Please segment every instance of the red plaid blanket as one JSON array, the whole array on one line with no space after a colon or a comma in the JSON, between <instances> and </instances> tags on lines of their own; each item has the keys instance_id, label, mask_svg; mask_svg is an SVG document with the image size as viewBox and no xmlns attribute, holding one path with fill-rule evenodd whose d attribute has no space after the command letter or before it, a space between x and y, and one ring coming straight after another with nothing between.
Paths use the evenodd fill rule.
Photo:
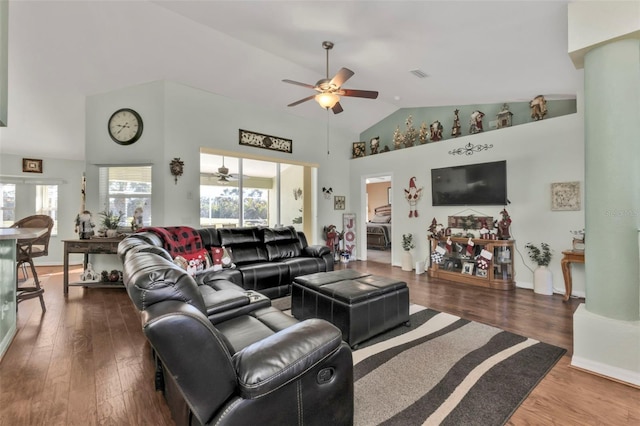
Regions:
<instances>
[{"instance_id":1,"label":"red plaid blanket","mask_svg":"<svg viewBox=\"0 0 640 426\"><path fill-rule=\"evenodd\" d=\"M139 230L136 232L151 232L156 234L163 240L164 248L174 258L179 255L196 253L204 248L200 236L194 228L181 226L177 226L175 227L146 227Z\"/></svg>"}]
</instances>

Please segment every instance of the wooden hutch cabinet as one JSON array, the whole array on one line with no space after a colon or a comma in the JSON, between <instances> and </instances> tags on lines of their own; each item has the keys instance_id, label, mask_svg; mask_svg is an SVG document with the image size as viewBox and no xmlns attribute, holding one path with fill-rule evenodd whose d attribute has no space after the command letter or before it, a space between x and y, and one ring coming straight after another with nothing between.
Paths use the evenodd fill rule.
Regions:
<instances>
[{"instance_id":1,"label":"wooden hutch cabinet","mask_svg":"<svg viewBox=\"0 0 640 426\"><path fill-rule=\"evenodd\" d=\"M437 247L442 247L438 250L442 255L441 263L436 263L430 255L430 265L428 275L434 278L488 288L503 290L515 290L513 259L515 240L507 240L471 239L473 243L470 255L467 246L470 238L451 237L451 250L446 249L446 237L440 238L430 237L431 253L436 252ZM484 249L491 254L486 269L479 268L479 257Z\"/></svg>"}]
</instances>

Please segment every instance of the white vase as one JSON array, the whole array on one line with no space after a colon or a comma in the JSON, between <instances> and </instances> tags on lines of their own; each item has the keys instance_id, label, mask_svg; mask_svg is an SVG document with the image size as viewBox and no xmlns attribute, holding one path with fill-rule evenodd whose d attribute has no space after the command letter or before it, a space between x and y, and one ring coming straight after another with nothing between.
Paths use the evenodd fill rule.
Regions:
<instances>
[{"instance_id":1,"label":"white vase","mask_svg":"<svg viewBox=\"0 0 640 426\"><path fill-rule=\"evenodd\" d=\"M553 283L552 274L547 266L538 266L534 271L534 292L538 294L549 295L553 295Z\"/></svg>"},{"instance_id":2,"label":"white vase","mask_svg":"<svg viewBox=\"0 0 640 426\"><path fill-rule=\"evenodd\" d=\"M109 238L113 238L117 236L118 232L116 229L107 229L106 232L106 236Z\"/></svg>"},{"instance_id":3,"label":"white vase","mask_svg":"<svg viewBox=\"0 0 640 426\"><path fill-rule=\"evenodd\" d=\"M403 253L401 261L402 269L404 271L412 271L413 269L413 258L410 251L406 250Z\"/></svg>"}]
</instances>

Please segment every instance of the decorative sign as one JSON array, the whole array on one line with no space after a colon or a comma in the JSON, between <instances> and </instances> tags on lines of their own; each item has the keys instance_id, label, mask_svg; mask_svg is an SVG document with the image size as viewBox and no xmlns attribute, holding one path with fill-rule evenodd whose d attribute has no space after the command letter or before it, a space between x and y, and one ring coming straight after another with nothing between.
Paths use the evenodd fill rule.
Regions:
<instances>
[{"instance_id":1,"label":"decorative sign","mask_svg":"<svg viewBox=\"0 0 640 426\"><path fill-rule=\"evenodd\" d=\"M292 153L292 140L252 132L240 129L239 132L239 144L267 149L289 153Z\"/></svg>"},{"instance_id":2,"label":"decorative sign","mask_svg":"<svg viewBox=\"0 0 640 426\"><path fill-rule=\"evenodd\" d=\"M350 259L356 260L356 215L352 213L344 213L343 216L344 247L350 254Z\"/></svg>"},{"instance_id":3,"label":"decorative sign","mask_svg":"<svg viewBox=\"0 0 640 426\"><path fill-rule=\"evenodd\" d=\"M464 147L458 148L449 152L450 155L460 155L464 154L467 155L471 155L475 153L493 148L493 144L476 145L470 144L472 143L467 143Z\"/></svg>"},{"instance_id":4,"label":"decorative sign","mask_svg":"<svg viewBox=\"0 0 640 426\"><path fill-rule=\"evenodd\" d=\"M493 229L493 217L489 216L481 216L469 215L467 216L448 216L448 228L459 228L466 229L477 230L481 229L485 224L488 230Z\"/></svg>"},{"instance_id":5,"label":"decorative sign","mask_svg":"<svg viewBox=\"0 0 640 426\"><path fill-rule=\"evenodd\" d=\"M579 182L564 182L560 183L551 183L551 210L556 211L575 211L581 209L580 184Z\"/></svg>"}]
</instances>

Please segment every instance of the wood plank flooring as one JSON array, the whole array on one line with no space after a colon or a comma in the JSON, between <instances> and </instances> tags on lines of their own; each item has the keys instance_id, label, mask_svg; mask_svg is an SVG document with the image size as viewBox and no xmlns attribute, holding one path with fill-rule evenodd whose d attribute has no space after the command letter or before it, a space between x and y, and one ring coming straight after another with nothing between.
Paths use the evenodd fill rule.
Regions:
<instances>
[{"instance_id":1,"label":"wood plank flooring","mask_svg":"<svg viewBox=\"0 0 640 426\"><path fill-rule=\"evenodd\" d=\"M173 425L170 414L161 394L154 390L154 369L149 347L141 331L140 317L123 289L85 289L81 287L70 287L68 299L63 297L61 267L38 269L41 276L48 276L44 285L47 311L43 316L37 299L21 302L18 313L18 334L0 364L0 425ZM512 425L640 425L640 390L574 369L569 366L572 349L572 314L582 300L573 299L564 304L560 295L544 296L522 289L509 292L496 291L431 280L425 274L419 275L377 262L350 262L347 267L402 279L408 283L412 302L494 326L565 348L569 351L533 391L508 422ZM82 271L76 268L72 275L79 275Z\"/></svg>"}]
</instances>

